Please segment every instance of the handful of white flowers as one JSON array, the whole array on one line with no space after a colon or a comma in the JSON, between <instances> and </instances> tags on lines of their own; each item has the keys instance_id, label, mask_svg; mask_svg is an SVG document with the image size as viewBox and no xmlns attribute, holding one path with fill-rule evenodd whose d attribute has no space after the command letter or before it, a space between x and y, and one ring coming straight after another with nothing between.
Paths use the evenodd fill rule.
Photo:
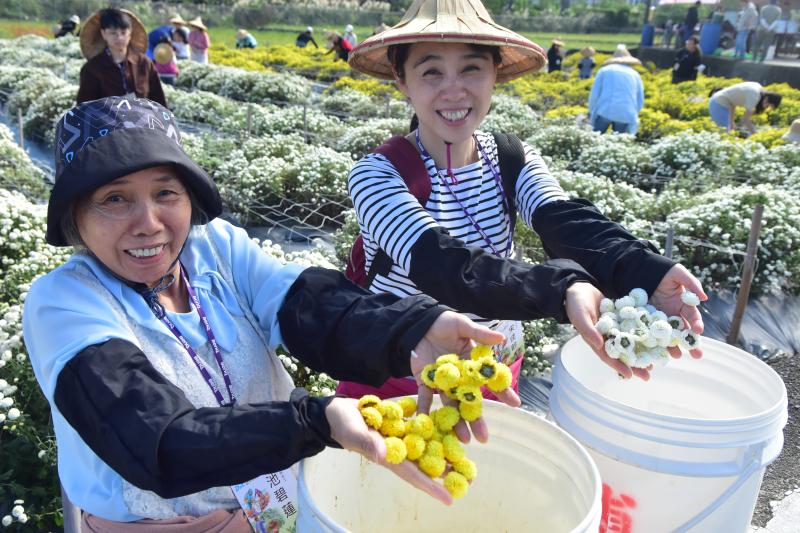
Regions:
<instances>
[{"instance_id":1,"label":"handful of white flowers","mask_svg":"<svg viewBox=\"0 0 800 533\"><path fill-rule=\"evenodd\" d=\"M620 361L631 368L646 368L651 365L662 366L669 360L668 347L682 347L690 350L699 347L699 337L686 326L683 318L676 316L669 316L647 303L648 299L647 292L639 287L630 291L628 295L615 300L604 298L600 305L601 316L595 326L604 337L606 351L609 356ZM700 302L698 295L686 290L680 298L685 305L698 306Z\"/></svg>"}]
</instances>

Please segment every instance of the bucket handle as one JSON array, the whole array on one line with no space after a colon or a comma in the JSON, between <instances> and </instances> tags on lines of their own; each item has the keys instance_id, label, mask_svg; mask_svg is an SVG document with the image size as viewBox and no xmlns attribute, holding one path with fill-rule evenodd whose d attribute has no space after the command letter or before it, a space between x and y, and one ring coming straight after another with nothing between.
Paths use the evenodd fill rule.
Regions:
<instances>
[{"instance_id":1,"label":"bucket handle","mask_svg":"<svg viewBox=\"0 0 800 533\"><path fill-rule=\"evenodd\" d=\"M748 465L731 485L702 511L674 530L674 533L683 533L688 531L706 518L733 495L757 470L761 468L761 462L760 458L765 447L764 442L759 445L751 447L749 451L750 461Z\"/></svg>"}]
</instances>

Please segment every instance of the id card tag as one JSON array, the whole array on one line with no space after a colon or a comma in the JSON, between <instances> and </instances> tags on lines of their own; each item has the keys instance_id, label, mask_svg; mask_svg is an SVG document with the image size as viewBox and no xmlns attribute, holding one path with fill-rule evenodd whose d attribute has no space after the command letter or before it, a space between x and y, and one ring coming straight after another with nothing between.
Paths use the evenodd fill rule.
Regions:
<instances>
[{"instance_id":1,"label":"id card tag","mask_svg":"<svg viewBox=\"0 0 800 533\"><path fill-rule=\"evenodd\" d=\"M297 481L290 468L276 473L262 475L247 482L231 486L233 492L244 512L253 529L257 533L295 533L298 509L297 486Z\"/></svg>"},{"instance_id":2,"label":"id card tag","mask_svg":"<svg viewBox=\"0 0 800 533\"><path fill-rule=\"evenodd\" d=\"M520 321L505 320L498 323L493 329L498 332L502 333L506 338L505 344L495 346L495 357L497 361L505 364L510 365L523 355L524 351L524 334L522 324Z\"/></svg>"}]
</instances>

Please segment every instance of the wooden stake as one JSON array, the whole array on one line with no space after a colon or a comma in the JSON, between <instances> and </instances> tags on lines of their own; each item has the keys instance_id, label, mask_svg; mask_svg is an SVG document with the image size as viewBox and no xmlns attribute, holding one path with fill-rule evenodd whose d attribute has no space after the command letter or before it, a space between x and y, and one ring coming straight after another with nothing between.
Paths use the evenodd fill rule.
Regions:
<instances>
[{"instance_id":1,"label":"wooden stake","mask_svg":"<svg viewBox=\"0 0 800 533\"><path fill-rule=\"evenodd\" d=\"M737 300L731 324L731 328L726 339L727 344L736 345L740 334L740 330L753 279L758 241L764 208L763 204L756 204L751 224L751 228L746 251L746 256L743 269L741 284L738 293Z\"/></svg>"},{"instance_id":2,"label":"wooden stake","mask_svg":"<svg viewBox=\"0 0 800 533\"><path fill-rule=\"evenodd\" d=\"M23 115L21 109L18 109L18 116L19 138L19 145L24 151L24 126Z\"/></svg>"},{"instance_id":3,"label":"wooden stake","mask_svg":"<svg viewBox=\"0 0 800 533\"><path fill-rule=\"evenodd\" d=\"M674 228L670 226L667 231L665 242L665 249L664 256L668 258L668 259L672 259L673 254L674 232Z\"/></svg>"}]
</instances>

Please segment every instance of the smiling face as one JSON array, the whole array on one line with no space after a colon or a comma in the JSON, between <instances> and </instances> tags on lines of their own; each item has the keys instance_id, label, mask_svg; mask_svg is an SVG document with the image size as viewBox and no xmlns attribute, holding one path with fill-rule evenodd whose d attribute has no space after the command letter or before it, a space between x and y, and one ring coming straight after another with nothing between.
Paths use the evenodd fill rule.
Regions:
<instances>
[{"instance_id":1,"label":"smiling face","mask_svg":"<svg viewBox=\"0 0 800 533\"><path fill-rule=\"evenodd\" d=\"M84 244L105 266L124 279L153 286L164 276L177 258L190 230L192 209L189 193L181 181L176 170L169 165L150 168L127 175L97 189L76 207L75 218L77 227Z\"/></svg>"},{"instance_id":2,"label":"smiling face","mask_svg":"<svg viewBox=\"0 0 800 533\"><path fill-rule=\"evenodd\" d=\"M490 51L484 48L479 49L463 43L414 43L410 48L401 73L395 74L398 87L409 99L419 119L421 133L426 133L427 137L456 144L464 142L471 137L489 111L491 97L497 74L497 69Z\"/></svg>"}]
</instances>

